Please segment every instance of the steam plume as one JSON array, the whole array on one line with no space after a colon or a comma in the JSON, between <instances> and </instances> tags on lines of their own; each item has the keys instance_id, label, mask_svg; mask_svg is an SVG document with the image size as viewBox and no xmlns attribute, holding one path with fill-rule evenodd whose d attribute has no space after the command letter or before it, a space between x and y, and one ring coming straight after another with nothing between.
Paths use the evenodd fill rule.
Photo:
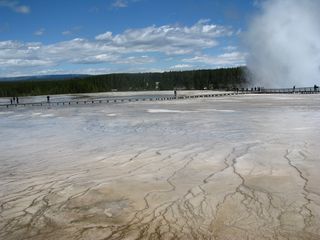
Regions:
<instances>
[{"instance_id":1,"label":"steam plume","mask_svg":"<svg viewBox=\"0 0 320 240\"><path fill-rule=\"evenodd\" d=\"M253 76L254 83L265 87L274 87L311 86L315 84L319 85L320 79L320 1L316 0L268 0L261 4L261 13L254 17L244 38L248 51L247 65Z\"/></svg>"}]
</instances>

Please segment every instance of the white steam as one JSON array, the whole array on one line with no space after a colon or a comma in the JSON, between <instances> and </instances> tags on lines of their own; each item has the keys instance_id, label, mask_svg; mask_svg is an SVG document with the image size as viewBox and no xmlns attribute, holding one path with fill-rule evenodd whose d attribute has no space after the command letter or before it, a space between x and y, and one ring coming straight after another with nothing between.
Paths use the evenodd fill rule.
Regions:
<instances>
[{"instance_id":1,"label":"white steam","mask_svg":"<svg viewBox=\"0 0 320 240\"><path fill-rule=\"evenodd\" d=\"M263 3L261 7L261 13L254 17L244 38L248 51L247 65L253 76L254 83L265 87L274 87L311 86L315 84L319 85L320 79L320 1L316 0L270 0Z\"/></svg>"}]
</instances>

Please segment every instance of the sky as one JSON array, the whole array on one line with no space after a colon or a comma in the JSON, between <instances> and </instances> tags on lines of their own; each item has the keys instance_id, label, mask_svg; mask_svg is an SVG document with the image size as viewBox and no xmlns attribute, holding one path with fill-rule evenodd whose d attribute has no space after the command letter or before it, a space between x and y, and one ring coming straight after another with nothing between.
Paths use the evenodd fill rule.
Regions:
<instances>
[{"instance_id":1,"label":"sky","mask_svg":"<svg viewBox=\"0 0 320 240\"><path fill-rule=\"evenodd\" d=\"M253 0L0 0L0 77L52 74L100 74L120 72L145 72L185 70L194 69L210 69L224 67L241 66L245 65L246 51L242 48L241 37L250 19L258 10L258 0Z\"/></svg>"}]
</instances>

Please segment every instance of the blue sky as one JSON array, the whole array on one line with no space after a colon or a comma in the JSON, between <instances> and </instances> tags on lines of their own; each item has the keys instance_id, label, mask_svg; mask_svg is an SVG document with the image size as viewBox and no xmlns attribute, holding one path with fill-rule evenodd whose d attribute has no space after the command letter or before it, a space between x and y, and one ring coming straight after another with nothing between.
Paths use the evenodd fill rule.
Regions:
<instances>
[{"instance_id":1,"label":"blue sky","mask_svg":"<svg viewBox=\"0 0 320 240\"><path fill-rule=\"evenodd\" d=\"M63 0L0 0L0 77L26 75L74 73L99 74L114 72L133 72L164 71L223 67L244 65L246 53L241 46L241 36L253 14L258 10L256 1L246 0L170 0Z\"/></svg>"}]
</instances>

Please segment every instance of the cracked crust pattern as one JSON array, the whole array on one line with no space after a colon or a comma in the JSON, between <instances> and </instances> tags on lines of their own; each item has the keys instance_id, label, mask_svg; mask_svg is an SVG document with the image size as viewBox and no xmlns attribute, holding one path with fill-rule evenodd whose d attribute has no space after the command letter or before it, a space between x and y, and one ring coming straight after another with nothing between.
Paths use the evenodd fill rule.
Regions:
<instances>
[{"instance_id":1,"label":"cracked crust pattern","mask_svg":"<svg viewBox=\"0 0 320 240\"><path fill-rule=\"evenodd\" d=\"M319 175L320 131L317 125L320 118L319 96L261 96L224 97L218 100L209 99L164 103L135 103L107 106L41 109L24 109L1 114L0 123L1 150L0 163L0 239L113 239L178 239L253 240L320 240L320 196ZM180 110L151 113L147 109L161 109Z\"/></svg>"}]
</instances>

